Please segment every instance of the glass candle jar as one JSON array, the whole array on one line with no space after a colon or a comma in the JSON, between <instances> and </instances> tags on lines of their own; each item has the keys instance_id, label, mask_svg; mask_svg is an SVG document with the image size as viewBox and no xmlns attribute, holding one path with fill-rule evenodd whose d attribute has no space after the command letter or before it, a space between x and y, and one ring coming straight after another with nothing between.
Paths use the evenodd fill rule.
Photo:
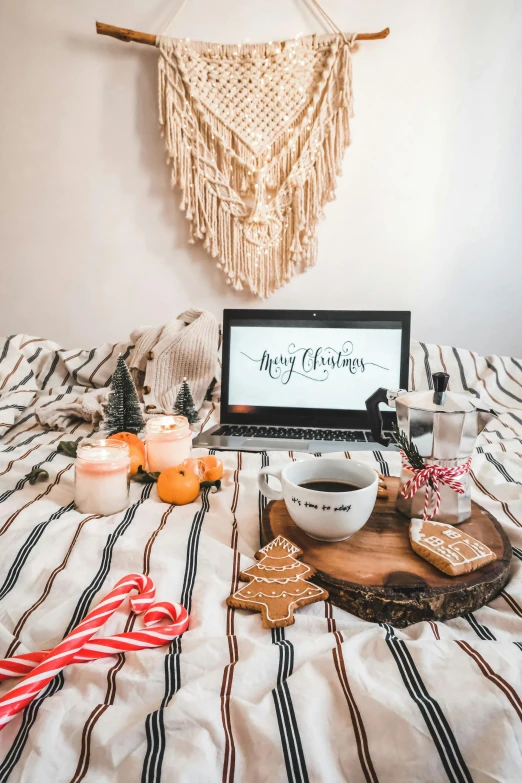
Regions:
<instances>
[{"instance_id":1,"label":"glass candle jar","mask_svg":"<svg viewBox=\"0 0 522 783\"><path fill-rule=\"evenodd\" d=\"M75 505L80 512L104 515L110 515L125 509L129 504L130 460L128 444L120 441L98 440L83 440L78 444L75 472Z\"/></svg>"},{"instance_id":2,"label":"glass candle jar","mask_svg":"<svg viewBox=\"0 0 522 783\"><path fill-rule=\"evenodd\" d=\"M163 415L153 417L147 421L146 430L146 446L147 464L149 472L157 472L180 464L191 455L191 445L192 437L187 418L183 416Z\"/></svg>"}]
</instances>

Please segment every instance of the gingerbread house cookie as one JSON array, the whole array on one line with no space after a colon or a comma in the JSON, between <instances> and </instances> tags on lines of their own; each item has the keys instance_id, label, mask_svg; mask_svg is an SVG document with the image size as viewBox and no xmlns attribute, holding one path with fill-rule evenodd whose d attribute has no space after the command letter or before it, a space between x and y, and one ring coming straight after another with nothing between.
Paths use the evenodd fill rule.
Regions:
<instances>
[{"instance_id":1,"label":"gingerbread house cookie","mask_svg":"<svg viewBox=\"0 0 522 783\"><path fill-rule=\"evenodd\" d=\"M432 521L425 521L421 519L411 518L409 533L411 545L414 551L441 571L451 576L455 576L471 572L480 568L496 558L495 553L482 543L457 527Z\"/></svg>"}]
</instances>

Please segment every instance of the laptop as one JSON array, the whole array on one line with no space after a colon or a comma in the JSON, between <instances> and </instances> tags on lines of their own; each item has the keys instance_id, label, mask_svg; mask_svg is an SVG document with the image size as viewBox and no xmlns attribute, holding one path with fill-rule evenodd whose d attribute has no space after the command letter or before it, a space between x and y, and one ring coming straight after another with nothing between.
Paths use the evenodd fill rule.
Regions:
<instances>
[{"instance_id":1,"label":"laptop","mask_svg":"<svg viewBox=\"0 0 522 783\"><path fill-rule=\"evenodd\" d=\"M279 450L315 453L320 452L397 449L391 429L396 413L385 406L383 413L384 428L392 443L386 447L375 442L371 436L365 402L379 387L407 389L410 333L410 312L392 311L333 311L226 309L223 322L222 388L220 424L196 436L192 445L221 450L262 451Z\"/></svg>"}]
</instances>

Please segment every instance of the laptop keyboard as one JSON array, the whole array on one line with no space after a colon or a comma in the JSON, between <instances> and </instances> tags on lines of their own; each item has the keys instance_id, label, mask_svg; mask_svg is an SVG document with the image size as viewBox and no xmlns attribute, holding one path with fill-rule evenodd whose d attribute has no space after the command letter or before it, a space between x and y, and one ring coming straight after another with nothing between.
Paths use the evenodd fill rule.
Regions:
<instances>
[{"instance_id":1,"label":"laptop keyboard","mask_svg":"<svg viewBox=\"0 0 522 783\"><path fill-rule=\"evenodd\" d=\"M223 425L213 434L219 436L253 437L298 440L311 440L361 442L375 442L369 431L355 430L313 429L300 428L252 425ZM385 436L395 442L395 438L392 432L385 432Z\"/></svg>"}]
</instances>

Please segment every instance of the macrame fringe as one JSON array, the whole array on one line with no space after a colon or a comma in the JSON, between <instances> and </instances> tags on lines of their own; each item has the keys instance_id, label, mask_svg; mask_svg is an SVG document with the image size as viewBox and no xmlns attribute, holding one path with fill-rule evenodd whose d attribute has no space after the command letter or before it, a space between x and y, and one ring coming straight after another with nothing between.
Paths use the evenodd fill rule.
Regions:
<instances>
[{"instance_id":1,"label":"macrame fringe","mask_svg":"<svg viewBox=\"0 0 522 783\"><path fill-rule=\"evenodd\" d=\"M157 42L161 54L159 60L159 115L171 169L171 184L182 189L181 207L190 223L190 243L201 240L236 291L247 287L262 298L268 297L297 273L315 265L317 253L316 228L326 202L334 198L336 177L340 174L344 152L350 141L350 118L353 112L350 47L338 36L314 36L284 43L234 46L181 41L160 36ZM288 126L258 150L241 132L233 127L234 118L224 120L218 115L220 107L209 106L198 93L197 80L192 71L196 61L200 75L217 60L228 59L247 73L249 62L280 56L276 65L287 56L290 68L305 49L314 50L313 73L317 78L313 92L291 118Z\"/></svg>"}]
</instances>

